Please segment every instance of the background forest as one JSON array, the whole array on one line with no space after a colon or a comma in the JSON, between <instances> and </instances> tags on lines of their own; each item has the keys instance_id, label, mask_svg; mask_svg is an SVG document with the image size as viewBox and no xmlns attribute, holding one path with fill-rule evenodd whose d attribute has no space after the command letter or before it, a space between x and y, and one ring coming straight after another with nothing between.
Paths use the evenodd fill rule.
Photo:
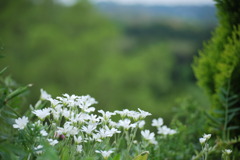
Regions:
<instances>
[{"instance_id":1,"label":"background forest","mask_svg":"<svg viewBox=\"0 0 240 160\"><path fill-rule=\"evenodd\" d=\"M89 94L98 99L100 106L110 110L141 107L151 112L156 116L160 115L169 121L176 105L176 99L180 99L191 93L203 107L207 105L208 100L196 86L191 66L193 57L202 46L202 42L209 39L213 30L217 23L214 6L188 6L184 7L144 6L139 5L127 6L110 3L102 3L92 4L86 1L80 1L72 6L62 4L52 0L33 1L23 0L19 1L9 0L0 2L0 40L2 48L1 54L5 57L0 62L0 68L8 66L8 71L16 81L22 84L34 84L29 95L30 103L35 103L41 87L54 95L65 93L76 94Z\"/></svg>"}]
</instances>

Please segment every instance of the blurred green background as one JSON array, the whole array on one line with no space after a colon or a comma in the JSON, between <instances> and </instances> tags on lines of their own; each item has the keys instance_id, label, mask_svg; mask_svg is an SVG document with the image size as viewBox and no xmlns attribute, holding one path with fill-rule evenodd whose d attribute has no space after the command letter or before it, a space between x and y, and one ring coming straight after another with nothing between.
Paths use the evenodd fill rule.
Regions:
<instances>
[{"instance_id":1,"label":"blurred green background","mask_svg":"<svg viewBox=\"0 0 240 160\"><path fill-rule=\"evenodd\" d=\"M193 96L202 106L206 106L208 100L196 85L191 66L193 58L202 47L203 41L208 40L217 23L214 6L148 6L134 5L128 6L109 3L97 3L93 4L84 0L80 0L74 5L65 5L52 0L0 0L0 42L4 49L3 52L4 58L0 60L0 68L8 66L8 71L16 81L22 84L34 83L29 95L29 103L34 104L40 96L40 87L55 96L65 93L80 95L90 94L99 102L98 107L111 111L124 108L135 109L140 108L151 112L154 117L163 117L167 122L171 119L174 108L178 106L175 100L188 96Z\"/></svg>"}]
</instances>

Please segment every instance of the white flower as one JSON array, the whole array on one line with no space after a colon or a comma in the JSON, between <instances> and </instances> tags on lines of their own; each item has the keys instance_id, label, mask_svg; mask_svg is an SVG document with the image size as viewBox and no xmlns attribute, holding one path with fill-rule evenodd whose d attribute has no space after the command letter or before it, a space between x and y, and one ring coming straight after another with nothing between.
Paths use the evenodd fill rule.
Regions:
<instances>
[{"instance_id":1,"label":"white flower","mask_svg":"<svg viewBox=\"0 0 240 160\"><path fill-rule=\"evenodd\" d=\"M88 134L92 134L92 132L96 129L96 125L92 124L89 124L87 127L85 126L82 127L82 131Z\"/></svg>"},{"instance_id":2,"label":"white flower","mask_svg":"<svg viewBox=\"0 0 240 160\"><path fill-rule=\"evenodd\" d=\"M44 120L49 114L50 116L50 110L52 109L48 108L45 108L41 110L35 110L31 112L34 114L42 120Z\"/></svg>"},{"instance_id":3,"label":"white flower","mask_svg":"<svg viewBox=\"0 0 240 160\"><path fill-rule=\"evenodd\" d=\"M199 142L202 144L204 144L206 142L206 138L199 138Z\"/></svg>"},{"instance_id":4,"label":"white flower","mask_svg":"<svg viewBox=\"0 0 240 160\"><path fill-rule=\"evenodd\" d=\"M95 123L100 121L100 120L97 116L97 115L92 114L88 116L89 122L91 123Z\"/></svg>"},{"instance_id":5,"label":"white flower","mask_svg":"<svg viewBox=\"0 0 240 160\"><path fill-rule=\"evenodd\" d=\"M151 113L144 111L138 108L138 109L140 113L140 118L144 118L148 116L153 115Z\"/></svg>"},{"instance_id":6,"label":"white flower","mask_svg":"<svg viewBox=\"0 0 240 160\"><path fill-rule=\"evenodd\" d=\"M85 121L90 119L90 116L88 114L84 113L80 112L82 113L77 114L75 118L76 120L77 121L81 123L85 122Z\"/></svg>"},{"instance_id":7,"label":"white flower","mask_svg":"<svg viewBox=\"0 0 240 160\"><path fill-rule=\"evenodd\" d=\"M99 153L103 156L104 159L106 159L114 152L111 150L107 151L97 150L94 152Z\"/></svg>"},{"instance_id":8,"label":"white flower","mask_svg":"<svg viewBox=\"0 0 240 160\"><path fill-rule=\"evenodd\" d=\"M127 115L129 117L134 118L132 119L136 121L139 120L141 118L141 114L135 111L129 111Z\"/></svg>"},{"instance_id":9,"label":"white flower","mask_svg":"<svg viewBox=\"0 0 240 160\"><path fill-rule=\"evenodd\" d=\"M138 127L141 129L143 129L145 124L145 122L146 121L142 120L138 122Z\"/></svg>"},{"instance_id":10,"label":"white flower","mask_svg":"<svg viewBox=\"0 0 240 160\"><path fill-rule=\"evenodd\" d=\"M70 111L69 110L65 108L65 109L62 110L62 114L65 118L69 119L67 118L70 118Z\"/></svg>"},{"instance_id":11,"label":"white flower","mask_svg":"<svg viewBox=\"0 0 240 160\"><path fill-rule=\"evenodd\" d=\"M152 132L151 134L149 130L143 130L145 131L141 131L141 134L145 140L146 140L150 143L153 144L157 144L157 141L155 139L155 134Z\"/></svg>"},{"instance_id":12,"label":"white flower","mask_svg":"<svg viewBox=\"0 0 240 160\"><path fill-rule=\"evenodd\" d=\"M127 109L122 110L124 111L120 111L116 110L114 113L118 114L123 118L128 115L130 111Z\"/></svg>"},{"instance_id":13,"label":"white flower","mask_svg":"<svg viewBox=\"0 0 240 160\"><path fill-rule=\"evenodd\" d=\"M91 105L99 103L96 101L96 100L88 95L79 97L78 98L76 102L76 105L80 107L78 108L81 108L83 111L88 113L91 112L95 111L95 108L94 107L90 107Z\"/></svg>"},{"instance_id":14,"label":"white flower","mask_svg":"<svg viewBox=\"0 0 240 160\"><path fill-rule=\"evenodd\" d=\"M59 142L57 140L49 139L47 139L51 146L52 145L53 146L57 144Z\"/></svg>"},{"instance_id":15,"label":"white flower","mask_svg":"<svg viewBox=\"0 0 240 160\"><path fill-rule=\"evenodd\" d=\"M204 134L203 137L204 138L207 140L210 139L211 135L212 134Z\"/></svg>"},{"instance_id":16,"label":"white flower","mask_svg":"<svg viewBox=\"0 0 240 160\"><path fill-rule=\"evenodd\" d=\"M158 128L162 126L163 124L163 119L161 118L157 118L159 119L153 119L152 122L152 126L154 126Z\"/></svg>"},{"instance_id":17,"label":"white flower","mask_svg":"<svg viewBox=\"0 0 240 160\"><path fill-rule=\"evenodd\" d=\"M49 98L51 99L47 99L51 102L51 107L55 108L56 107L60 105L61 106L63 105L59 103L61 102L60 101L52 98Z\"/></svg>"},{"instance_id":18,"label":"white flower","mask_svg":"<svg viewBox=\"0 0 240 160\"><path fill-rule=\"evenodd\" d=\"M58 127L57 133L60 135L61 134L65 133L68 138L70 135L74 135L78 134L78 130L79 132L78 128L74 127L75 126L70 125L70 122L67 122L65 123L63 129L62 127Z\"/></svg>"},{"instance_id":19,"label":"white flower","mask_svg":"<svg viewBox=\"0 0 240 160\"><path fill-rule=\"evenodd\" d=\"M92 134L92 138L96 141L98 142L102 142L102 138L103 138L101 134L99 133L95 133L97 134Z\"/></svg>"},{"instance_id":20,"label":"white flower","mask_svg":"<svg viewBox=\"0 0 240 160\"><path fill-rule=\"evenodd\" d=\"M107 126L102 127L104 128L100 128L98 132L102 138L108 137L112 137L115 133L120 133L120 131L114 128L109 129L109 127Z\"/></svg>"},{"instance_id":21,"label":"white flower","mask_svg":"<svg viewBox=\"0 0 240 160\"><path fill-rule=\"evenodd\" d=\"M28 117L23 116L22 118L15 119L15 123L17 124L13 124L14 129L15 128L18 128L20 130L24 129L28 122L29 122Z\"/></svg>"},{"instance_id":22,"label":"white flower","mask_svg":"<svg viewBox=\"0 0 240 160\"><path fill-rule=\"evenodd\" d=\"M40 99L43 100L47 100L51 99L51 95L46 92L45 90L41 89L40 90L41 94Z\"/></svg>"},{"instance_id":23,"label":"white flower","mask_svg":"<svg viewBox=\"0 0 240 160\"><path fill-rule=\"evenodd\" d=\"M230 149L226 149L222 151L224 152L222 153L228 154L226 155L230 155L232 152L232 150Z\"/></svg>"},{"instance_id":24,"label":"white flower","mask_svg":"<svg viewBox=\"0 0 240 160\"><path fill-rule=\"evenodd\" d=\"M158 134L168 135L172 135L177 133L176 130L171 129L164 125L164 126L158 128Z\"/></svg>"},{"instance_id":25,"label":"white flower","mask_svg":"<svg viewBox=\"0 0 240 160\"><path fill-rule=\"evenodd\" d=\"M64 104L62 105L66 105L66 106L71 108L76 106L75 102L76 104L76 99L79 97L75 95L71 95L71 96L65 93L64 95L63 93L63 97L57 97L57 99L58 99Z\"/></svg>"},{"instance_id":26,"label":"white flower","mask_svg":"<svg viewBox=\"0 0 240 160\"><path fill-rule=\"evenodd\" d=\"M42 136L47 136L48 134L45 130L41 130L40 133Z\"/></svg>"},{"instance_id":27,"label":"white flower","mask_svg":"<svg viewBox=\"0 0 240 160\"><path fill-rule=\"evenodd\" d=\"M83 140L81 136L76 137L75 135L74 137L74 141L78 144L82 142Z\"/></svg>"},{"instance_id":28,"label":"white flower","mask_svg":"<svg viewBox=\"0 0 240 160\"><path fill-rule=\"evenodd\" d=\"M118 124L110 119L108 122L111 127L117 127Z\"/></svg>"},{"instance_id":29,"label":"white flower","mask_svg":"<svg viewBox=\"0 0 240 160\"><path fill-rule=\"evenodd\" d=\"M105 112L102 110L97 111L102 114L102 115L101 119L104 121L108 121L111 117L111 116L117 114L115 113L107 111Z\"/></svg>"},{"instance_id":30,"label":"white flower","mask_svg":"<svg viewBox=\"0 0 240 160\"><path fill-rule=\"evenodd\" d=\"M34 148L34 149L37 155L38 154L42 154L43 152L42 148L43 150L43 146L42 145L38 145L38 146Z\"/></svg>"},{"instance_id":31,"label":"white flower","mask_svg":"<svg viewBox=\"0 0 240 160\"><path fill-rule=\"evenodd\" d=\"M59 108L55 107L57 108L51 110L54 120L59 120L60 116L61 112L62 114L62 110L63 109Z\"/></svg>"},{"instance_id":32,"label":"white flower","mask_svg":"<svg viewBox=\"0 0 240 160\"><path fill-rule=\"evenodd\" d=\"M80 153L82 152L82 145L77 145L76 151Z\"/></svg>"},{"instance_id":33,"label":"white flower","mask_svg":"<svg viewBox=\"0 0 240 160\"><path fill-rule=\"evenodd\" d=\"M209 138L210 140L211 134L204 134L202 138L199 138L199 142L202 144L204 144Z\"/></svg>"},{"instance_id":34,"label":"white flower","mask_svg":"<svg viewBox=\"0 0 240 160\"><path fill-rule=\"evenodd\" d=\"M125 120L120 120L118 123L118 127L122 127L126 130L130 130L128 129L132 128L136 127L136 124L129 124L132 122L128 119L123 119Z\"/></svg>"}]
</instances>

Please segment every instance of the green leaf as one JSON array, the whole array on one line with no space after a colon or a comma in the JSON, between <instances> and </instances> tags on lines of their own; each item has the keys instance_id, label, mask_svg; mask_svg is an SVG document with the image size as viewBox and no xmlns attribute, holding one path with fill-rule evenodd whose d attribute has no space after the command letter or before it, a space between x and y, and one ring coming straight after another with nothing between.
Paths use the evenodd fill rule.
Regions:
<instances>
[{"instance_id":1,"label":"green leaf","mask_svg":"<svg viewBox=\"0 0 240 160\"><path fill-rule=\"evenodd\" d=\"M8 68L6 67L0 71L0 75L4 73L2 72L6 72L4 71Z\"/></svg>"},{"instance_id":2,"label":"green leaf","mask_svg":"<svg viewBox=\"0 0 240 160\"><path fill-rule=\"evenodd\" d=\"M239 126L232 126L227 128L229 130L235 130L240 128Z\"/></svg>"},{"instance_id":3,"label":"green leaf","mask_svg":"<svg viewBox=\"0 0 240 160\"><path fill-rule=\"evenodd\" d=\"M240 111L240 108L232 108L234 109L230 109L229 108L228 113L236 112Z\"/></svg>"},{"instance_id":4,"label":"green leaf","mask_svg":"<svg viewBox=\"0 0 240 160\"><path fill-rule=\"evenodd\" d=\"M225 113L225 111L221 110L217 110L217 109L213 111L215 113L224 115Z\"/></svg>"},{"instance_id":5,"label":"green leaf","mask_svg":"<svg viewBox=\"0 0 240 160\"><path fill-rule=\"evenodd\" d=\"M122 155L118 154L114 156L112 160L120 160L121 156Z\"/></svg>"},{"instance_id":6,"label":"green leaf","mask_svg":"<svg viewBox=\"0 0 240 160\"><path fill-rule=\"evenodd\" d=\"M236 114L237 113L233 112L229 115L227 122L228 123L233 119Z\"/></svg>"},{"instance_id":7,"label":"green leaf","mask_svg":"<svg viewBox=\"0 0 240 160\"><path fill-rule=\"evenodd\" d=\"M58 155L56 151L53 146L48 145L50 144L45 143L44 146L44 150L43 154L40 154L42 155L38 157L37 160L59 160Z\"/></svg>"},{"instance_id":8,"label":"green leaf","mask_svg":"<svg viewBox=\"0 0 240 160\"><path fill-rule=\"evenodd\" d=\"M147 160L149 153L150 152L146 151L142 153L133 159L134 160Z\"/></svg>"},{"instance_id":9,"label":"green leaf","mask_svg":"<svg viewBox=\"0 0 240 160\"><path fill-rule=\"evenodd\" d=\"M28 89L28 88L32 86L30 83L29 85L22 87L19 88L15 90L8 95L5 100L6 102L14 98L27 91Z\"/></svg>"},{"instance_id":10,"label":"green leaf","mask_svg":"<svg viewBox=\"0 0 240 160\"><path fill-rule=\"evenodd\" d=\"M206 112L204 112L207 117L213 122L219 125L223 124L219 121L217 120L219 119L217 119Z\"/></svg>"},{"instance_id":11,"label":"green leaf","mask_svg":"<svg viewBox=\"0 0 240 160\"><path fill-rule=\"evenodd\" d=\"M237 99L235 99L230 102L228 102L228 106L230 107L237 103L239 100Z\"/></svg>"}]
</instances>

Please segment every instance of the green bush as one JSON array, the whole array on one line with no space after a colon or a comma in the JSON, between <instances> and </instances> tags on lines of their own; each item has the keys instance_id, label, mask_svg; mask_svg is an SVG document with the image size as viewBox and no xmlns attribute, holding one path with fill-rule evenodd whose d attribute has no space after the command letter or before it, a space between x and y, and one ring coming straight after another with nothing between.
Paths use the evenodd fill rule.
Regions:
<instances>
[{"instance_id":1,"label":"green bush","mask_svg":"<svg viewBox=\"0 0 240 160\"><path fill-rule=\"evenodd\" d=\"M240 127L238 123L239 122L240 98L239 100L240 92L239 84L240 78L240 43L239 39L240 33L240 1L236 0L216 0L217 4L218 11L219 25L214 32L211 40L205 44L204 49L199 53L199 57L195 57L193 68L196 76L198 80L198 84L206 91L210 98L212 103L211 119L213 122L214 128L218 130L218 134L222 136L224 139L228 139L230 135L230 137L234 137L240 134Z\"/></svg>"}]
</instances>

